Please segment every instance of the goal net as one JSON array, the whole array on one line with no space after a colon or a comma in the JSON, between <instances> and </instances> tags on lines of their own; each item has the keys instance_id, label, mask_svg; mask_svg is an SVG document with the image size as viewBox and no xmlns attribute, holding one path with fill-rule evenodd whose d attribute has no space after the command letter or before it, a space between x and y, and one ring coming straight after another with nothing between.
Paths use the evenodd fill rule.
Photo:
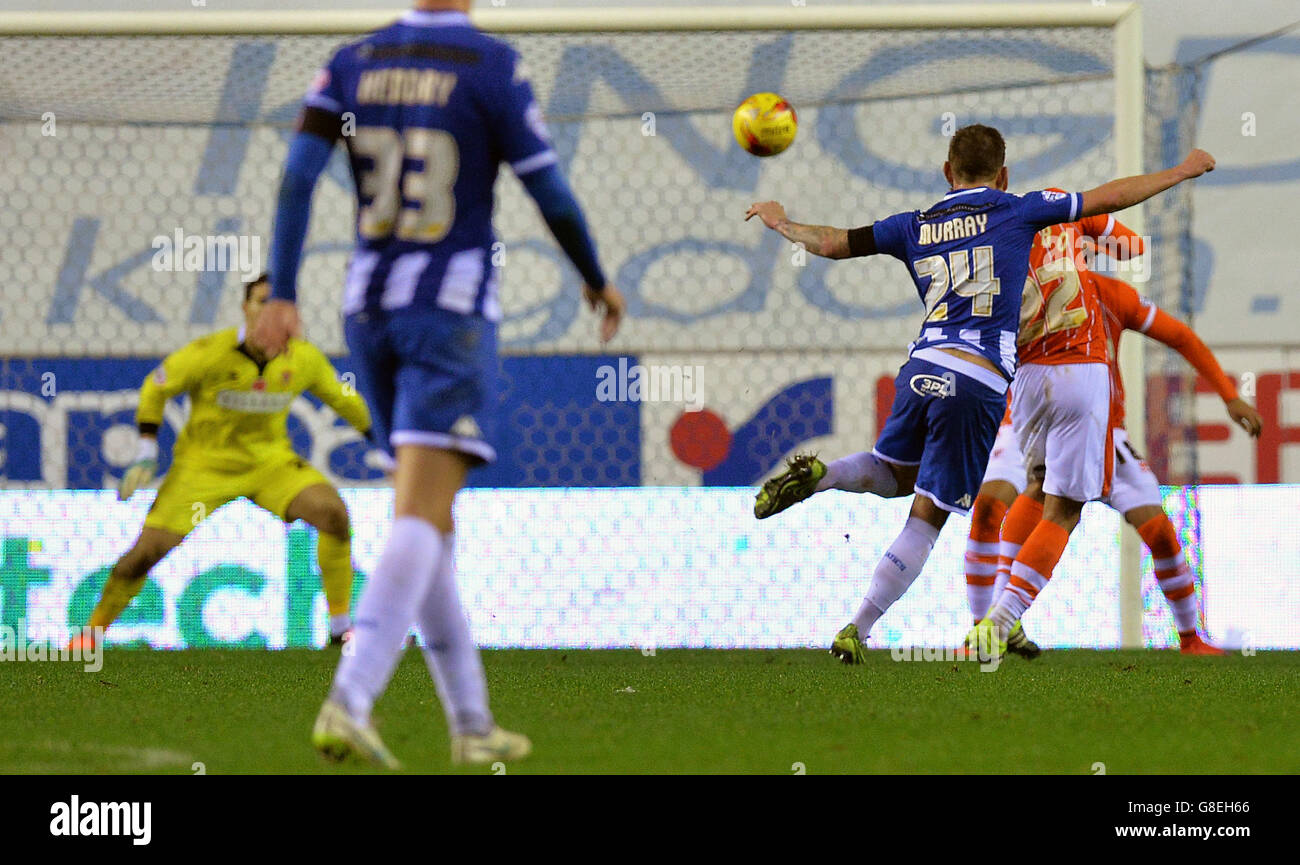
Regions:
<instances>
[{"instance_id":1,"label":"goal net","mask_svg":"<svg viewBox=\"0 0 1300 865\"><path fill-rule=\"evenodd\" d=\"M893 376L918 328L920 305L904 269L890 259L831 264L741 219L751 201L777 198L800 221L852 226L935 201L947 189L940 172L950 133L969 122L991 123L1006 134L1012 190L1084 189L1141 167L1141 69L1136 46L1120 44L1128 4L961 7L683 10L670 21L645 13L523 13L483 10L477 20L521 52L562 164L589 218L605 267L629 301L630 322L612 349L600 353L594 320L581 306L577 282L515 178L503 176L497 207L508 418L521 430L502 462L478 481L489 486L749 485L767 475L795 446L842 454L870 446L889 406ZM135 389L160 357L201 334L240 323L241 282L265 266L279 174L303 91L337 45L388 20L376 15L203 13L0 17L0 44L10 73L0 88L0 223L6 236L0 326L5 488L98 490L111 487L132 456ZM338 152L317 191L300 285L305 334L348 370L337 308L353 228L352 179ZM359 441L328 412L304 399L293 411L295 445L343 487L379 483ZM780 92L799 112L799 137L787 153L760 161L731 140L730 112L745 95L764 90ZM666 392L632 405L598 398L593 371L620 359L664 374ZM1179 274L1151 272L1148 294L1180 290ZM1160 224L1168 245L1184 229L1176 206ZM164 454L184 415L174 406L163 434ZM1141 369L1134 367L1128 385L1141 397Z\"/></svg>"}]
</instances>

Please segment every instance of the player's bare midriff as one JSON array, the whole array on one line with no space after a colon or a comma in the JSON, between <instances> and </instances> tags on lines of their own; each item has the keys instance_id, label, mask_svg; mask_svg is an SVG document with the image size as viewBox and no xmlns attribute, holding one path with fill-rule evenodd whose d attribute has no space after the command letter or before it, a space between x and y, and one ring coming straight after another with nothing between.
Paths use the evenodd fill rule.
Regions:
<instances>
[{"instance_id":1,"label":"player's bare midriff","mask_svg":"<svg viewBox=\"0 0 1300 865\"><path fill-rule=\"evenodd\" d=\"M938 350L949 354L993 372L999 375L1003 375L1002 371L997 368L993 363L986 358L980 355L953 348L941 347Z\"/></svg>"}]
</instances>

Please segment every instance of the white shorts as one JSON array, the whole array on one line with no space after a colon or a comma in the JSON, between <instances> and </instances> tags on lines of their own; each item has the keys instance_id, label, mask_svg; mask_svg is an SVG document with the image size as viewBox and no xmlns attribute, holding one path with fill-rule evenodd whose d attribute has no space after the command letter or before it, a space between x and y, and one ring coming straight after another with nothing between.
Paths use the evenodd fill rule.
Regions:
<instances>
[{"instance_id":1,"label":"white shorts","mask_svg":"<svg viewBox=\"0 0 1300 865\"><path fill-rule=\"evenodd\" d=\"M1147 463L1130 444L1125 429L1114 429L1113 434L1115 454L1114 473L1110 494L1105 500L1108 505L1122 514L1139 507L1153 505L1161 507L1163 503L1158 480Z\"/></svg>"},{"instance_id":2,"label":"white shorts","mask_svg":"<svg viewBox=\"0 0 1300 865\"><path fill-rule=\"evenodd\" d=\"M1011 484L1018 494L1023 493L1027 485L1027 473L1024 459L1011 423L1000 425L982 482L1001 481Z\"/></svg>"},{"instance_id":3,"label":"white shorts","mask_svg":"<svg viewBox=\"0 0 1300 865\"><path fill-rule=\"evenodd\" d=\"M1082 502L1100 499L1108 492L1113 462L1113 446L1110 427L1111 381L1106 363L1072 363L1068 364L1025 364L1018 369L1012 385L1012 423L1030 475L1043 477L1043 490L1047 494Z\"/></svg>"}]
</instances>

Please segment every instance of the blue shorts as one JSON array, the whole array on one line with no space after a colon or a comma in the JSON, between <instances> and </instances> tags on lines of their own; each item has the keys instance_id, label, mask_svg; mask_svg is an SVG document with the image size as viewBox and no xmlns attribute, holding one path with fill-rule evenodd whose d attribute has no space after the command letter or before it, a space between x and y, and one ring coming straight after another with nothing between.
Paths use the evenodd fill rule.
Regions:
<instances>
[{"instance_id":1,"label":"blue shorts","mask_svg":"<svg viewBox=\"0 0 1300 865\"><path fill-rule=\"evenodd\" d=\"M496 460L496 433L501 395L496 325L478 316L466 316L442 310L415 310L408 308L386 312L365 311L348 315L343 326L356 373L358 389L369 405L375 442L393 452L397 445L418 444L462 452L484 463Z\"/></svg>"},{"instance_id":2,"label":"blue shorts","mask_svg":"<svg viewBox=\"0 0 1300 865\"><path fill-rule=\"evenodd\" d=\"M878 458L898 465L919 466L914 491L929 498L946 511L967 515L978 492L1006 405L1005 389L1001 393L989 385L960 371L913 356L901 369L895 382L896 392L890 415L872 451ZM967 366L990 377L996 374L954 358L956 365Z\"/></svg>"}]
</instances>

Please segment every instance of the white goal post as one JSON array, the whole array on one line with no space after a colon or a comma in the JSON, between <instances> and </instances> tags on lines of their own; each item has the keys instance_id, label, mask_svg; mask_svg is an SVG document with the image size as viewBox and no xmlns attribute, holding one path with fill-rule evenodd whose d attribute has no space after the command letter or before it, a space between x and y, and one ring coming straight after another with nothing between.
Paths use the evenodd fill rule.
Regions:
<instances>
[{"instance_id":1,"label":"white goal post","mask_svg":"<svg viewBox=\"0 0 1300 865\"><path fill-rule=\"evenodd\" d=\"M744 30L784 33L805 31L938 30L1043 28L1109 30L1112 49L1110 78L1113 84L1113 176L1135 175L1144 169L1144 72L1140 7L1136 2L1080 2L1076 3L1005 3L736 7L529 10L483 7L471 11L472 20L487 31L505 34L568 34L721 31ZM230 11L198 9L179 12L0 12L0 37L189 36L350 36L386 25L406 10L396 7L390 11ZM1130 527L1121 529L1120 617L1121 645L1127 648L1143 645L1139 539ZM1142 340L1130 339L1123 342L1121 365L1127 390L1127 420L1131 439L1145 441L1145 388ZM1124 212L1123 220L1141 234L1144 227L1140 207ZM683 344L666 338L657 350L682 350Z\"/></svg>"}]
</instances>

